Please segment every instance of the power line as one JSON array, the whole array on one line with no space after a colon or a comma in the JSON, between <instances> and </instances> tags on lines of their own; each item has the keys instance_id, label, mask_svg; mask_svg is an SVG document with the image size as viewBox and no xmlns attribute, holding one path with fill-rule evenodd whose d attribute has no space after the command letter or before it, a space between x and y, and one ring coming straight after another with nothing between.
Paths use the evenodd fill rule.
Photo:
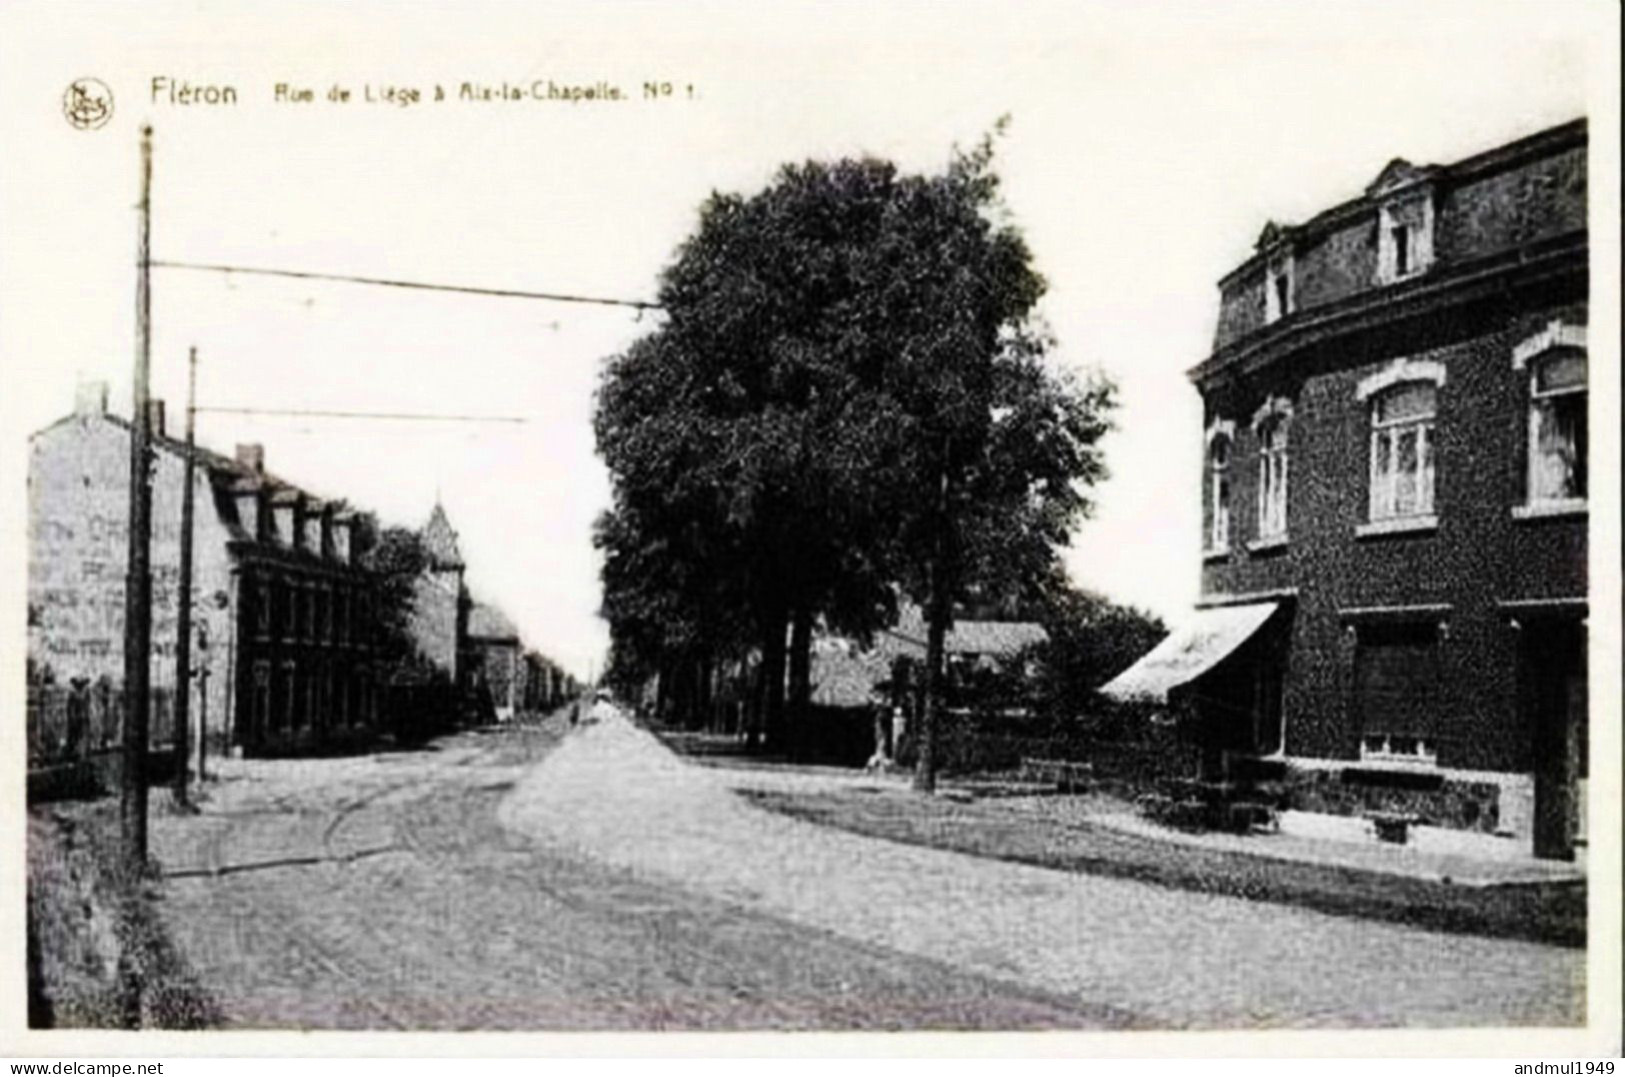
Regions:
<instances>
[{"instance_id":1,"label":"power line","mask_svg":"<svg viewBox=\"0 0 1625 1077\"><path fill-rule=\"evenodd\" d=\"M660 304L648 301L459 285L455 285L308 271L154 260L149 263L154 268L174 269L278 277L305 280L331 281L419 290L437 291L510 298L518 298L632 308L639 311L663 309Z\"/></svg>"},{"instance_id":2,"label":"power line","mask_svg":"<svg viewBox=\"0 0 1625 1077\"><path fill-rule=\"evenodd\" d=\"M370 420L468 422L527 424L530 420L523 417L422 413L401 413L262 408L222 406L199 406L194 409L198 412L250 415L347 419Z\"/></svg>"}]
</instances>

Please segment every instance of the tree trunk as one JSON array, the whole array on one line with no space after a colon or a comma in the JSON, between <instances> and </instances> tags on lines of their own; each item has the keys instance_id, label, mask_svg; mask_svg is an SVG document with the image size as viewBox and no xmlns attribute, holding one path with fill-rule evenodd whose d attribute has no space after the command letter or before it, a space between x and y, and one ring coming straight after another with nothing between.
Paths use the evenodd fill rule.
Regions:
<instances>
[{"instance_id":1,"label":"tree trunk","mask_svg":"<svg viewBox=\"0 0 1625 1077\"><path fill-rule=\"evenodd\" d=\"M944 661L946 637L951 607L945 599L947 592L942 569L939 565L933 573L933 586L927 610L927 645L923 677L924 705L916 741L918 751L913 787L920 792L933 793L936 789L938 740L941 728L945 679Z\"/></svg>"},{"instance_id":2,"label":"tree trunk","mask_svg":"<svg viewBox=\"0 0 1625 1077\"><path fill-rule=\"evenodd\" d=\"M788 617L785 610L774 610L767 618L762 639L762 699L763 725L766 747L770 752L781 752L784 748L785 664L786 660L785 637Z\"/></svg>"},{"instance_id":3,"label":"tree trunk","mask_svg":"<svg viewBox=\"0 0 1625 1077\"><path fill-rule=\"evenodd\" d=\"M745 676L746 712L744 716L744 727L742 731L747 749L753 751L760 747L764 720L764 680L760 661L750 664L747 658Z\"/></svg>"},{"instance_id":4,"label":"tree trunk","mask_svg":"<svg viewBox=\"0 0 1625 1077\"><path fill-rule=\"evenodd\" d=\"M709 732L713 725L712 698L710 668L709 660L702 654L695 658L693 666L696 685L696 703L695 728Z\"/></svg>"},{"instance_id":5,"label":"tree trunk","mask_svg":"<svg viewBox=\"0 0 1625 1077\"><path fill-rule=\"evenodd\" d=\"M810 669L813 615L808 607L797 608L792 618L789 660L789 685L788 740L794 755L800 756L805 749L809 732L810 692Z\"/></svg>"},{"instance_id":6,"label":"tree trunk","mask_svg":"<svg viewBox=\"0 0 1625 1077\"><path fill-rule=\"evenodd\" d=\"M656 724L663 724L666 720L666 710L669 702L670 684L670 664L663 653L656 663L654 717Z\"/></svg>"},{"instance_id":7,"label":"tree trunk","mask_svg":"<svg viewBox=\"0 0 1625 1077\"><path fill-rule=\"evenodd\" d=\"M936 787L938 738L940 733L945 685L944 657L945 641L952 610L953 573L951 569L953 554L950 531L951 522L948 469L950 455L945 442L938 493L937 520L929 569L927 605L925 612L927 624L927 649L923 681L925 699L917 739L917 757L913 788L923 793L934 793Z\"/></svg>"}]
</instances>

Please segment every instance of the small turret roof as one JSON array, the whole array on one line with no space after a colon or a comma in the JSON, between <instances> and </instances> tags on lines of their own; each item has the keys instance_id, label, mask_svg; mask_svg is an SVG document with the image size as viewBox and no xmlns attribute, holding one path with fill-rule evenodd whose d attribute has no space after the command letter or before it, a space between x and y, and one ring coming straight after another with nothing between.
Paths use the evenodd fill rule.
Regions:
<instances>
[{"instance_id":1,"label":"small turret roof","mask_svg":"<svg viewBox=\"0 0 1625 1077\"><path fill-rule=\"evenodd\" d=\"M465 567L458 544L457 533L452 527L442 505L437 501L421 533L424 545L436 568L459 569Z\"/></svg>"}]
</instances>

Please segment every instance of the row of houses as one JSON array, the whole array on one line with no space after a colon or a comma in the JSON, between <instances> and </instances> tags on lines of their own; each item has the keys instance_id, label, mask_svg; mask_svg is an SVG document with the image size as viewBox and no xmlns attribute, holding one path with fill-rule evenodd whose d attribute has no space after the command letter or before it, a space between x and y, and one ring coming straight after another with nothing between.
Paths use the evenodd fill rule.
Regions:
<instances>
[{"instance_id":1,"label":"row of houses","mask_svg":"<svg viewBox=\"0 0 1625 1077\"><path fill-rule=\"evenodd\" d=\"M263 447L245 443L231 456L196 447L192 650L194 721L205 722L212 745L260 755L368 742L381 733L397 732L399 687L381 660L376 622L377 580L364 563L379 530L373 517L344 501L320 496L267 470ZM31 695L43 700L118 700L122 686L131 423L108 410L105 383L81 384L73 413L30 437L29 499L28 660ZM575 687L558 666L527 650L503 613L470 597L455 531L438 503L420 534L429 562L415 583L410 631L421 657L449 689L436 704L448 708L447 721L476 716L503 718L561 700ZM181 508L186 445L166 433L162 401L152 403L152 670L154 697L166 706L175 694ZM45 755L64 749L63 738L31 729L31 751Z\"/></svg>"}]
</instances>

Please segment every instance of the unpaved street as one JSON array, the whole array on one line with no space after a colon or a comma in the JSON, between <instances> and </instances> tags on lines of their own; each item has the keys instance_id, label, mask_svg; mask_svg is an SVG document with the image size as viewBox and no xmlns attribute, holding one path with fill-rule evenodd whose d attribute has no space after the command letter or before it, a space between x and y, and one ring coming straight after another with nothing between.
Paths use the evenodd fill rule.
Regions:
<instances>
[{"instance_id":1,"label":"unpaved street","mask_svg":"<svg viewBox=\"0 0 1625 1077\"><path fill-rule=\"evenodd\" d=\"M725 773L684 764L646 733L617 718L560 736L560 727L450 738L431 750L346 759L234 762L203 817L160 820L154 838L169 875L164 908L184 950L236 1026L254 1027L425 1028L898 1028L1157 1027L1558 1024L1579 1020L1584 953L1533 944L1444 934L882 842L768 814L730 794Z\"/></svg>"},{"instance_id":2,"label":"unpaved street","mask_svg":"<svg viewBox=\"0 0 1625 1077\"><path fill-rule=\"evenodd\" d=\"M201 818L154 817L155 851L166 867L163 912L182 948L235 1027L382 1029L706 1029L1123 1027L1133 1019L1111 1008L1074 1003L748 910L598 863L499 826L495 810L517 780L558 738L557 721L542 729L452 738L427 751L341 759L232 762Z\"/></svg>"}]
</instances>

